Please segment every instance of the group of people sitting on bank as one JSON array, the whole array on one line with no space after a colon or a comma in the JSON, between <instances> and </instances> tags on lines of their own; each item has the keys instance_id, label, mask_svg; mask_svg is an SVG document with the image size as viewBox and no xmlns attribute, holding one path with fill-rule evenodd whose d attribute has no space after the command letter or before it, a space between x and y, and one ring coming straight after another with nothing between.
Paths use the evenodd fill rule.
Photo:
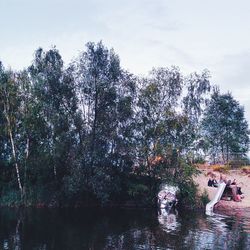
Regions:
<instances>
[{"instance_id":1,"label":"group of people sitting on bank","mask_svg":"<svg viewBox=\"0 0 250 250\"><path fill-rule=\"evenodd\" d=\"M220 178L218 182L216 179L216 175L215 174L211 174L211 176L208 181L208 186L214 187L218 187L220 183L224 182L226 185L223 195L225 197L232 199L237 202L241 201L244 197L244 196L241 190L241 188L237 183L235 178L233 181L227 179L225 175L220 174Z\"/></svg>"},{"instance_id":2,"label":"group of people sitting on bank","mask_svg":"<svg viewBox=\"0 0 250 250\"><path fill-rule=\"evenodd\" d=\"M216 179L216 175L215 174L211 174L211 176L208 181L208 186L214 187L218 187L219 184Z\"/></svg>"}]
</instances>

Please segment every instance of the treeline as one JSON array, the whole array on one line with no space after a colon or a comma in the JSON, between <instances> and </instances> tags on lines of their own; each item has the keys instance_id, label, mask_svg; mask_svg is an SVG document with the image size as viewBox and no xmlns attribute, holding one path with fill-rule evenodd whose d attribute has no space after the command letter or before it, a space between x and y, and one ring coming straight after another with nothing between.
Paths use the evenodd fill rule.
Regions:
<instances>
[{"instance_id":1,"label":"treeline","mask_svg":"<svg viewBox=\"0 0 250 250\"><path fill-rule=\"evenodd\" d=\"M159 184L164 181L176 183L180 186L183 197L192 199L194 188L191 177L195 170L191 164L206 154L221 154L220 145L215 145L208 127L211 120L203 120L204 109L209 102L210 85L208 72L193 73L185 77L177 67L153 69L146 77L138 77L121 68L119 56L100 43L88 43L85 50L66 67L56 47L46 51L40 48L35 52L32 64L26 69L18 72L7 69L0 63L0 201L1 205L42 205L59 206L70 205L119 204L131 200L146 204L152 204ZM248 149L248 133L239 143L241 152L245 154ZM212 102L214 97L221 97L218 90L214 88ZM248 130L244 116L244 110L235 102L243 113L242 120ZM231 151L230 147L223 146L223 150ZM207 107L206 112L211 113Z\"/></svg>"}]
</instances>

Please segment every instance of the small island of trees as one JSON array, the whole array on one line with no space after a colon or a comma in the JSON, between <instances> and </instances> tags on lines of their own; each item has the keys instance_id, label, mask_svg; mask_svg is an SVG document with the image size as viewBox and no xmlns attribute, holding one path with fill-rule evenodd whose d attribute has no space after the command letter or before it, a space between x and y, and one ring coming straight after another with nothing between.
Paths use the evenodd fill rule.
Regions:
<instances>
[{"instance_id":1,"label":"small island of trees","mask_svg":"<svg viewBox=\"0 0 250 250\"><path fill-rule=\"evenodd\" d=\"M146 77L138 77L123 69L118 56L113 49L109 50L100 42L96 44L90 42L82 52L69 65L65 65L59 51L54 47L47 51L40 48L35 52L32 64L21 72L7 69L0 62L0 206L81 206L104 205L127 205L131 203L144 206L154 205L159 185L164 182L179 185L182 201L188 204L194 201L196 187L191 177L196 173L195 163L205 161L229 163L235 160L245 160L249 147L249 131L243 108L230 93L221 94L218 88L211 85L209 71L187 75L181 74L179 67L163 68L154 68Z\"/></svg>"}]
</instances>

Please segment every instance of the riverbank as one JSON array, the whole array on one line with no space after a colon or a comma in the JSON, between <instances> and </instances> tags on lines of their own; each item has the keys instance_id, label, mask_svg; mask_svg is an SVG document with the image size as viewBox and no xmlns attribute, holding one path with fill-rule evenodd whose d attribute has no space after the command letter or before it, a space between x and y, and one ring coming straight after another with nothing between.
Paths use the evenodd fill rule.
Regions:
<instances>
[{"instance_id":1,"label":"riverbank","mask_svg":"<svg viewBox=\"0 0 250 250\"><path fill-rule=\"evenodd\" d=\"M241 202L240 202L221 200L215 205L215 210L225 211L229 211L233 209L245 209L250 208L250 177L249 175L244 173L240 170L231 170L224 174L226 176L227 180L232 180L236 179L238 186L240 186L244 195L244 197ZM209 200L212 200L218 189L214 187L210 187L206 184L208 184L209 175L213 173L216 177L218 181L220 174L220 173L216 171L212 171L209 167L205 169L200 169L201 173L193 178L198 187L198 194L201 195L205 193L206 192L208 196Z\"/></svg>"}]
</instances>

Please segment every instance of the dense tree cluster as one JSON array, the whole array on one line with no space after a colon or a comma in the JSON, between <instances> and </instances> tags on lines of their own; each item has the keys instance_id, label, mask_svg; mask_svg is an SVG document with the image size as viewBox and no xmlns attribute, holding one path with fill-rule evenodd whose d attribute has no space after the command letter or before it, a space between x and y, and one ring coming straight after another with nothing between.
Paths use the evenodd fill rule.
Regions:
<instances>
[{"instance_id":1,"label":"dense tree cluster","mask_svg":"<svg viewBox=\"0 0 250 250\"><path fill-rule=\"evenodd\" d=\"M213 94L209 107L206 111L207 117L202 124L202 116L210 89L209 75L206 70L200 74L194 73L185 77L177 67L153 69L147 77L137 77L122 69L118 56L99 42L98 44L88 43L84 51L66 67L57 49L53 48L46 52L40 48L35 53L32 65L23 71L15 72L0 65L0 198L1 204L23 203L29 205L41 203L53 205L104 203L141 198L145 202L151 202L159 183L165 180L176 183L185 191L192 184L191 177L193 170L189 163L200 155L202 136L200 125L204 124L206 133L204 138L211 144L210 148L214 153L214 148L224 143L222 150L238 150L245 154L248 149L248 141L244 136L245 144L238 148L238 141L228 147L225 141L234 140L238 135L225 131L226 138L218 142L212 139L213 131L209 129L216 103L226 101L233 102L226 112L236 110L232 119L244 119L243 108L237 111L238 103L229 95L221 96L222 100L217 100L218 94ZM245 121L241 130L247 131L247 125ZM228 125L236 127L241 125L232 125L230 120Z\"/></svg>"},{"instance_id":2,"label":"dense tree cluster","mask_svg":"<svg viewBox=\"0 0 250 250\"><path fill-rule=\"evenodd\" d=\"M249 147L249 133L248 124L244 116L244 110L242 106L234 99L230 93L226 94L220 94L218 89L215 89L212 95L204 114L204 117L202 123L203 133L203 137L207 145L205 146L204 150L208 152L213 162L220 162L227 163L231 160L242 158L248 151Z\"/></svg>"}]
</instances>

